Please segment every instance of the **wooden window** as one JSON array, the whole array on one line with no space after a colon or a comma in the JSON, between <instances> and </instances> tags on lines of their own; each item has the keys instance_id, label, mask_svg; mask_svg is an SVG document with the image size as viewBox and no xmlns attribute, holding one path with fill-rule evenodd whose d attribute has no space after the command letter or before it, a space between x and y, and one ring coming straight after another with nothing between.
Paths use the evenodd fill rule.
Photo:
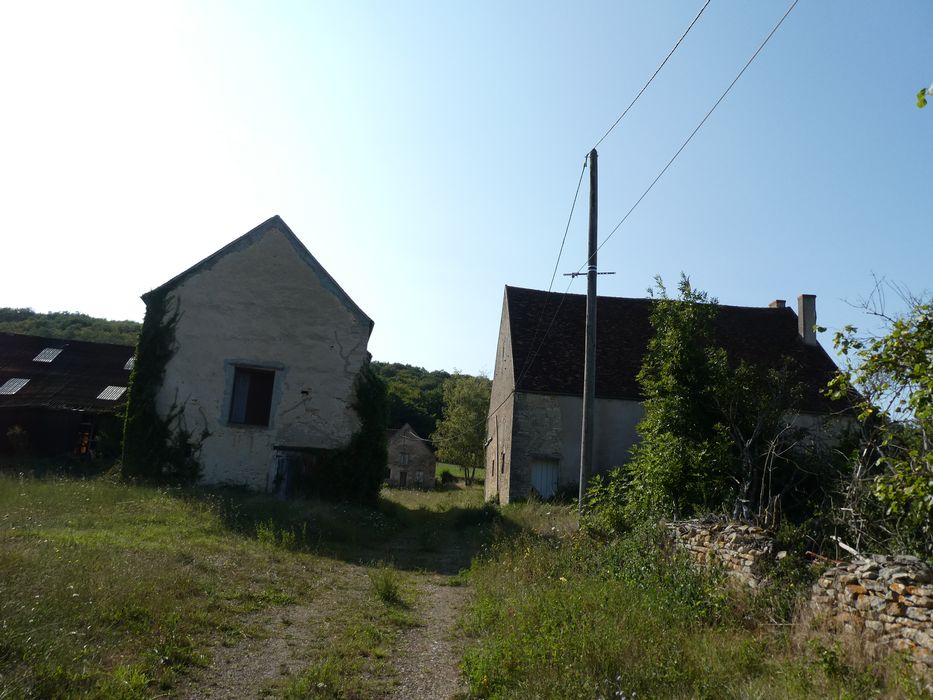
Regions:
<instances>
[{"instance_id":1,"label":"wooden window","mask_svg":"<svg viewBox=\"0 0 933 700\"><path fill-rule=\"evenodd\" d=\"M422 485L424 481L424 472L419 470L415 472L415 481L416 485Z\"/></svg>"},{"instance_id":2,"label":"wooden window","mask_svg":"<svg viewBox=\"0 0 933 700\"><path fill-rule=\"evenodd\" d=\"M406 451L399 454L399 462L401 466L407 466L409 463L409 455Z\"/></svg>"},{"instance_id":3,"label":"wooden window","mask_svg":"<svg viewBox=\"0 0 933 700\"><path fill-rule=\"evenodd\" d=\"M275 371L250 368L236 367L235 371L229 418L230 423L246 425L263 426L269 426L275 375Z\"/></svg>"}]
</instances>

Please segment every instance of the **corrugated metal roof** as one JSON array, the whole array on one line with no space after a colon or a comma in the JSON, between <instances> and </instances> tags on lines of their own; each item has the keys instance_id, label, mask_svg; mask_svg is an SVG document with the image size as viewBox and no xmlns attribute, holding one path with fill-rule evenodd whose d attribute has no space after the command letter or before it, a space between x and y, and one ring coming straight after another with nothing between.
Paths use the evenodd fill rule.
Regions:
<instances>
[{"instance_id":1,"label":"corrugated metal roof","mask_svg":"<svg viewBox=\"0 0 933 700\"><path fill-rule=\"evenodd\" d=\"M45 348L37 355L33 359L34 362L40 362L49 363L56 359L63 350L60 348Z\"/></svg>"},{"instance_id":2,"label":"corrugated metal roof","mask_svg":"<svg viewBox=\"0 0 933 700\"><path fill-rule=\"evenodd\" d=\"M134 349L130 346L82 341L56 339L0 332L0 387L11 379L29 378L29 382L14 393L0 392L0 410L31 407L84 410L112 411L126 399L126 391L117 399L99 399L103 387L126 387L129 383L130 371L124 368L128 357L133 355ZM35 361L48 349L58 349L62 351L52 362Z\"/></svg>"},{"instance_id":3,"label":"corrugated metal roof","mask_svg":"<svg viewBox=\"0 0 933 700\"><path fill-rule=\"evenodd\" d=\"M28 378L10 378L0 386L0 395L13 395L29 383L30 379Z\"/></svg>"},{"instance_id":4,"label":"corrugated metal roof","mask_svg":"<svg viewBox=\"0 0 933 700\"><path fill-rule=\"evenodd\" d=\"M96 398L100 400L113 401L119 400L128 388L124 386L115 386L111 385L102 391Z\"/></svg>"},{"instance_id":5,"label":"corrugated metal roof","mask_svg":"<svg viewBox=\"0 0 933 700\"><path fill-rule=\"evenodd\" d=\"M135 364L135 356L129 358L126 362L124 366L124 369L130 371L134 368Z\"/></svg>"}]
</instances>

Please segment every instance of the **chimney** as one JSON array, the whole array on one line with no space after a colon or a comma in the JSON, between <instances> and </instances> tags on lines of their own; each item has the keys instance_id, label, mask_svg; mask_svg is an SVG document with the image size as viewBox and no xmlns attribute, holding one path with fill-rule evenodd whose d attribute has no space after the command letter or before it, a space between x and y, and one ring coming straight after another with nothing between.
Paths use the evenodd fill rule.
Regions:
<instances>
[{"instance_id":1,"label":"chimney","mask_svg":"<svg viewBox=\"0 0 933 700\"><path fill-rule=\"evenodd\" d=\"M768 308L779 309L784 309L786 306L786 300L780 299L776 299L769 303Z\"/></svg>"},{"instance_id":2,"label":"chimney","mask_svg":"<svg viewBox=\"0 0 933 700\"><path fill-rule=\"evenodd\" d=\"M803 294L798 296L798 331L804 343L808 345L818 345L815 332L816 320L816 296L811 294Z\"/></svg>"}]
</instances>

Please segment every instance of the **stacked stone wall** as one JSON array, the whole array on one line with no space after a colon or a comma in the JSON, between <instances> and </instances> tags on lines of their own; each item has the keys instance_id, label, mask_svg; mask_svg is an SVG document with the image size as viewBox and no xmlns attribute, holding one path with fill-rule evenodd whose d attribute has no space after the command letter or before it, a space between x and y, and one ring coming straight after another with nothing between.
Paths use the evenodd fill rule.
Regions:
<instances>
[{"instance_id":1,"label":"stacked stone wall","mask_svg":"<svg viewBox=\"0 0 933 700\"><path fill-rule=\"evenodd\" d=\"M869 653L880 654L895 651L907 652L928 673L933 672L933 567L912 556L872 555L836 565L824 572L813 586L807 608L810 612L808 623L824 627L859 641ZM769 567L786 554L776 550L775 541L769 531L755 526L724 521L691 520L671 523L669 528L674 546L683 549L699 566L719 567L735 580L756 589L766 585Z\"/></svg>"},{"instance_id":2,"label":"stacked stone wall","mask_svg":"<svg viewBox=\"0 0 933 700\"><path fill-rule=\"evenodd\" d=\"M720 567L732 578L753 588L758 588L764 584L767 570L781 553L776 554L773 536L768 531L756 526L731 522L691 520L669 524L671 535L675 545L685 550L694 562L705 567Z\"/></svg>"},{"instance_id":3,"label":"stacked stone wall","mask_svg":"<svg viewBox=\"0 0 933 700\"><path fill-rule=\"evenodd\" d=\"M838 565L824 572L814 585L809 606L815 620L837 631L858 636L870 650L877 652L883 650L905 651L929 670L933 670L933 568L914 557L874 555L866 558Z\"/></svg>"}]
</instances>

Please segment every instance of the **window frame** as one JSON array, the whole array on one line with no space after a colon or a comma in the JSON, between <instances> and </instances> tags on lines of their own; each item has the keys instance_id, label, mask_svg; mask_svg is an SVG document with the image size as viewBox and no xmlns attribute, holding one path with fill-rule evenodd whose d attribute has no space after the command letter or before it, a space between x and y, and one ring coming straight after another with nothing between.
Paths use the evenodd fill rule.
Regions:
<instances>
[{"instance_id":1,"label":"window frame","mask_svg":"<svg viewBox=\"0 0 933 700\"><path fill-rule=\"evenodd\" d=\"M274 411L277 401L280 381L279 376L282 367L263 363L227 362L227 388L225 395L223 421L226 425L237 428L254 429L267 429L273 426ZM268 381L259 387L261 391L259 400L266 397L261 408L257 408L256 399L250 400L251 387L253 387L254 377L264 377ZM256 417L257 410L264 418L265 422L257 422ZM244 383L246 393L244 398L240 392L244 390Z\"/></svg>"}]
</instances>

